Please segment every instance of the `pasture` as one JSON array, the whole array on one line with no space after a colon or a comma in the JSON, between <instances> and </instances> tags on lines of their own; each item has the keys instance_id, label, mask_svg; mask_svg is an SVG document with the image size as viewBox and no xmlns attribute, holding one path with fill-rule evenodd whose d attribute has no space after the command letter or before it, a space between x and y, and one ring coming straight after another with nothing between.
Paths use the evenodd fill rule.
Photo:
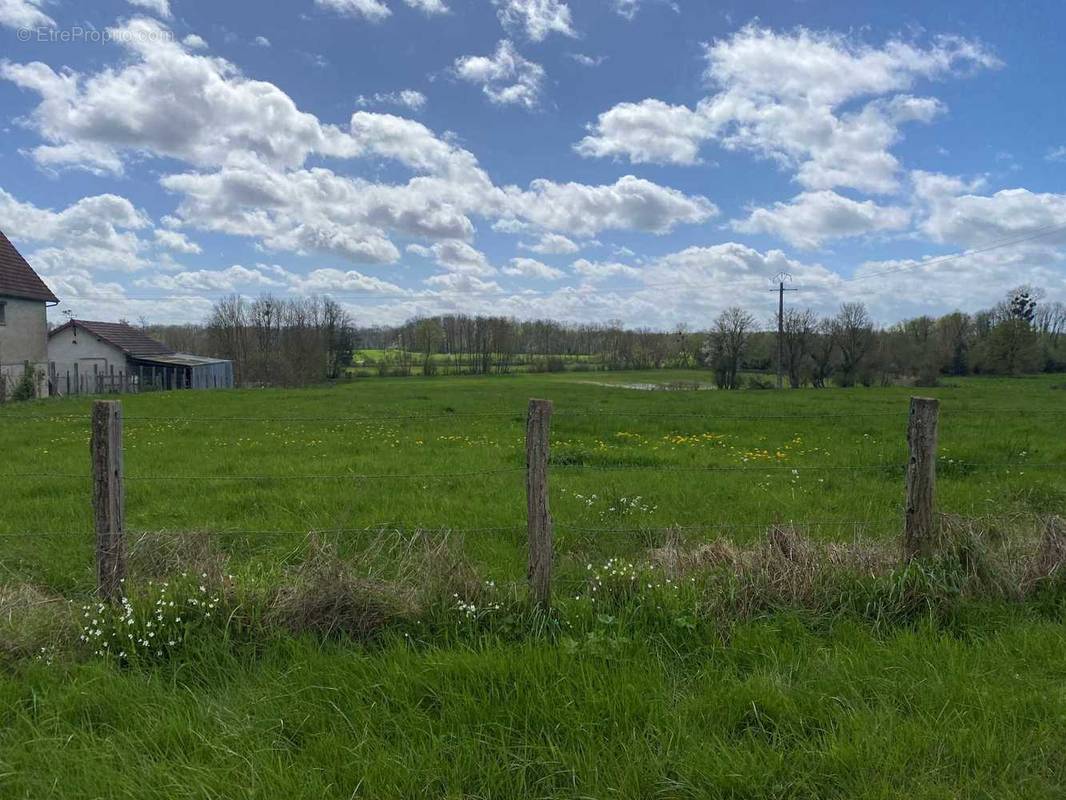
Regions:
<instances>
[{"instance_id":1,"label":"pasture","mask_svg":"<svg viewBox=\"0 0 1066 800\"><path fill-rule=\"evenodd\" d=\"M0 692L0 795L14 797L750 797L1056 797L1065 788L1066 644L1058 599L1019 603L970 596L944 613L930 605L871 623L867 598L858 614L823 614L810 607L765 609L737 620L716 619L693 587L677 588L642 567L652 551L727 539L737 548L756 547L776 524L814 543L865 543L892 550L901 530L908 399L914 393L941 398L938 511L988 523L1000 536L1035 537L1045 516L1066 513L1066 393L1054 378L952 380L936 389L871 388L788 391L653 391L646 385L699 380L699 374L655 372L365 380L317 389L153 393L123 397L129 538L206 542L226 563L227 620L204 624L165 658L129 663L39 639L8 602ZM86 398L0 407L2 580L8 597L32 591L51 607L66 601L95 615ZM421 530L443 533L486 587L472 613L460 598L369 638L258 632L246 610L309 559L308 537L357 568L384 533L401 538ZM546 619L525 609L525 408L531 396L554 401L550 487L557 551L557 615ZM592 587L630 579L649 582L643 601L616 592L614 605L590 606Z\"/></svg>"}]
</instances>

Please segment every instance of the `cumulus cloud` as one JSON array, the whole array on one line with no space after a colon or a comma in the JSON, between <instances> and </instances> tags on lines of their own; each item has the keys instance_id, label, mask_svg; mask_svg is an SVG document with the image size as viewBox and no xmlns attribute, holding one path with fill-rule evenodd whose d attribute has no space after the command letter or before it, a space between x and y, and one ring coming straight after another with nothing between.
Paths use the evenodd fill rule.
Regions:
<instances>
[{"instance_id":1,"label":"cumulus cloud","mask_svg":"<svg viewBox=\"0 0 1066 800\"><path fill-rule=\"evenodd\" d=\"M272 46L271 42L266 36L259 35L254 38L253 43L259 47L268 48Z\"/></svg>"},{"instance_id":2,"label":"cumulus cloud","mask_svg":"<svg viewBox=\"0 0 1066 800\"><path fill-rule=\"evenodd\" d=\"M353 270L344 271L332 268L322 268L313 270L303 278L298 277L294 279L295 287L307 293L359 293L400 295L409 293L397 285Z\"/></svg>"},{"instance_id":3,"label":"cumulus cloud","mask_svg":"<svg viewBox=\"0 0 1066 800\"><path fill-rule=\"evenodd\" d=\"M701 146L713 140L726 149L749 151L795 172L797 180L810 190L845 186L869 192L891 192L897 188L899 163L890 152L905 122L928 122L943 109L937 100L906 93L919 80L953 76L965 70L998 67L998 60L978 43L957 37L937 37L926 48L895 38L876 48L840 34L799 29L784 34L750 24L730 37L708 44L706 77L719 91L691 108L654 99L621 104L601 114L576 149L585 156L626 158L636 163L697 163Z\"/></svg>"},{"instance_id":4,"label":"cumulus cloud","mask_svg":"<svg viewBox=\"0 0 1066 800\"><path fill-rule=\"evenodd\" d=\"M1066 244L1066 232L1054 230L1066 226L1066 193L1036 193L1023 188L1011 188L984 195L975 193L981 186L981 182L966 182L956 177L918 171L912 174L916 200L924 215L918 228L934 242L948 243L970 248L983 246L1008 239L1044 234L1033 240L1033 247L1044 248Z\"/></svg>"},{"instance_id":5,"label":"cumulus cloud","mask_svg":"<svg viewBox=\"0 0 1066 800\"><path fill-rule=\"evenodd\" d=\"M566 273L532 258L516 257L511 259L509 267L503 268L502 273L512 276L547 280L556 280L564 277Z\"/></svg>"},{"instance_id":6,"label":"cumulus cloud","mask_svg":"<svg viewBox=\"0 0 1066 800\"><path fill-rule=\"evenodd\" d=\"M25 252L26 258L43 272L59 272L66 269L132 271L148 266L145 255L150 246L138 233L152 227L149 218L125 198L112 194L85 197L64 209L55 211L19 201L5 190L0 189L0 228L21 246L38 243L46 246Z\"/></svg>"},{"instance_id":7,"label":"cumulus cloud","mask_svg":"<svg viewBox=\"0 0 1066 800\"><path fill-rule=\"evenodd\" d=\"M654 2L654 0L611 0L612 7L615 12L627 20L632 21L636 16L641 7L647 2ZM676 13L681 12L678 4L672 0L660 0Z\"/></svg>"},{"instance_id":8,"label":"cumulus cloud","mask_svg":"<svg viewBox=\"0 0 1066 800\"><path fill-rule=\"evenodd\" d=\"M621 103L600 115L596 124L590 127L591 133L575 146L576 152L587 157L602 157L625 158L634 163L669 163L690 165L698 163L700 146L714 134L714 125L704 114L680 105L671 105L656 99L647 99L638 103Z\"/></svg>"},{"instance_id":9,"label":"cumulus cloud","mask_svg":"<svg viewBox=\"0 0 1066 800\"><path fill-rule=\"evenodd\" d=\"M384 20L392 14L390 7L382 0L315 0L315 5L341 15L357 19L363 19L373 22L379 22ZM449 13L450 9L443 0L402 0L408 7L418 10L429 16Z\"/></svg>"},{"instance_id":10,"label":"cumulus cloud","mask_svg":"<svg viewBox=\"0 0 1066 800\"><path fill-rule=\"evenodd\" d=\"M592 186L574 183L562 184L546 180L534 180L529 191L511 194L512 207L517 214L549 230L581 236L591 236L605 230L629 229L655 233L667 233L680 224L694 224L703 222L718 214L718 208L706 198L686 195L679 191L628 175L609 185Z\"/></svg>"},{"instance_id":11,"label":"cumulus cloud","mask_svg":"<svg viewBox=\"0 0 1066 800\"><path fill-rule=\"evenodd\" d=\"M560 0L493 0L500 21L506 31L513 36L523 33L531 40L538 42L543 40L552 33L573 37L577 35L572 26L571 13L567 3Z\"/></svg>"},{"instance_id":12,"label":"cumulus cloud","mask_svg":"<svg viewBox=\"0 0 1066 800\"><path fill-rule=\"evenodd\" d=\"M164 218L167 230L142 238L126 235L128 245L114 261L116 269L142 267L146 251L196 254L198 246L185 233L207 231L249 238L266 251L329 255L357 263L385 264L399 261L401 251L393 239L449 243L455 253L475 236L474 218L482 218L537 239L534 252L575 252L571 236L589 237L608 230L666 233L683 224L699 224L718 214L710 200L628 175L603 186L535 180L526 186L496 185L471 152L416 121L397 115L356 111L345 126L326 124L303 110L276 85L251 79L230 63L173 40L160 22L141 17L127 22L118 37L129 58L96 73L57 72L43 63L0 63L0 75L42 98L26 121L46 142L30 152L41 166L75 166L121 174L127 162L169 158L187 164L161 176L159 184L176 198L176 208ZM306 167L307 160L327 156L351 163L356 159L383 159L412 174L392 184L355 176L324 166ZM440 264L488 276L490 267L474 259L464 265L443 253ZM130 234L132 229L115 226L116 235ZM157 102L162 94L174 99L163 106Z\"/></svg>"},{"instance_id":13,"label":"cumulus cloud","mask_svg":"<svg viewBox=\"0 0 1066 800\"><path fill-rule=\"evenodd\" d=\"M456 272L447 272L442 274L432 276L423 281L426 285L436 287L448 293L469 295L474 294L498 294L503 293L502 287L495 281L487 281L472 274Z\"/></svg>"},{"instance_id":14,"label":"cumulus cloud","mask_svg":"<svg viewBox=\"0 0 1066 800\"><path fill-rule=\"evenodd\" d=\"M166 19L171 19L173 16L170 6L169 0L126 0L129 4L146 10Z\"/></svg>"},{"instance_id":15,"label":"cumulus cloud","mask_svg":"<svg viewBox=\"0 0 1066 800\"><path fill-rule=\"evenodd\" d=\"M574 272L578 275L590 280L600 280L617 277L633 278L640 276L640 271L628 265L616 262L596 262L585 259L578 259L571 265Z\"/></svg>"},{"instance_id":16,"label":"cumulus cloud","mask_svg":"<svg viewBox=\"0 0 1066 800\"><path fill-rule=\"evenodd\" d=\"M519 246L540 254L570 254L578 252L580 248L577 244L567 237L560 234L545 233L541 235L540 239L532 245L522 244Z\"/></svg>"},{"instance_id":17,"label":"cumulus cloud","mask_svg":"<svg viewBox=\"0 0 1066 800\"><path fill-rule=\"evenodd\" d=\"M498 43L495 53L490 56L464 56L457 59L454 65L455 73L460 79L479 86L491 102L502 105L517 105L527 108L534 108L539 104L545 76L543 67L526 59L519 54L510 40L503 40Z\"/></svg>"},{"instance_id":18,"label":"cumulus cloud","mask_svg":"<svg viewBox=\"0 0 1066 800\"><path fill-rule=\"evenodd\" d=\"M184 234L178 231L163 229L156 229L154 232L154 237L157 244L166 249L175 252L186 254L198 254L202 253L202 249L198 244L191 240Z\"/></svg>"},{"instance_id":19,"label":"cumulus cloud","mask_svg":"<svg viewBox=\"0 0 1066 800\"><path fill-rule=\"evenodd\" d=\"M435 260L437 264L449 272L478 277L488 277L496 274L496 270L488 261L486 255L462 240L445 240L435 243L429 247L418 245L409 246L408 251L417 255Z\"/></svg>"},{"instance_id":20,"label":"cumulus cloud","mask_svg":"<svg viewBox=\"0 0 1066 800\"><path fill-rule=\"evenodd\" d=\"M594 57L583 53L569 53L567 56L580 65L587 67L598 67L606 61L607 57L602 55Z\"/></svg>"},{"instance_id":21,"label":"cumulus cloud","mask_svg":"<svg viewBox=\"0 0 1066 800\"><path fill-rule=\"evenodd\" d=\"M421 11L428 15L436 15L449 13L450 9L442 0L403 0L410 7Z\"/></svg>"},{"instance_id":22,"label":"cumulus cloud","mask_svg":"<svg viewBox=\"0 0 1066 800\"><path fill-rule=\"evenodd\" d=\"M356 105L363 107L386 105L397 106L415 111L421 110L428 100L422 92L411 89L390 92L379 92L368 96L360 94L356 101Z\"/></svg>"},{"instance_id":23,"label":"cumulus cloud","mask_svg":"<svg viewBox=\"0 0 1066 800\"><path fill-rule=\"evenodd\" d=\"M0 0L0 25L15 28L25 28L50 27L55 25L55 21L42 10L45 0Z\"/></svg>"},{"instance_id":24,"label":"cumulus cloud","mask_svg":"<svg viewBox=\"0 0 1066 800\"><path fill-rule=\"evenodd\" d=\"M223 164L232 152L253 151L263 160L283 166L298 166L311 154L345 157L357 154L359 148L346 133L298 109L295 103L275 85L246 78L235 66L223 59L196 54L168 37L169 32L156 21L140 17L113 31L133 59L117 68L87 76L69 71L58 73L42 62L23 64L0 61L0 77L41 95L41 101L31 114L28 123L50 143L33 149L34 159L45 165L77 164L120 172L123 156L144 153L177 158L199 166ZM170 100L160 104L162 95Z\"/></svg>"},{"instance_id":25,"label":"cumulus cloud","mask_svg":"<svg viewBox=\"0 0 1066 800\"><path fill-rule=\"evenodd\" d=\"M244 289L263 290L279 289L290 285L292 276L281 268L260 265L250 268L239 265L233 265L225 269L184 271L168 275L157 275L136 280L134 285L143 288L158 288L171 291L231 292Z\"/></svg>"},{"instance_id":26,"label":"cumulus cloud","mask_svg":"<svg viewBox=\"0 0 1066 800\"><path fill-rule=\"evenodd\" d=\"M380 0L315 0L315 4L320 7L345 16L364 19L375 22L382 21L393 13L386 4Z\"/></svg>"},{"instance_id":27,"label":"cumulus cloud","mask_svg":"<svg viewBox=\"0 0 1066 800\"><path fill-rule=\"evenodd\" d=\"M962 252L924 258L872 261L859 265L852 282L845 284L850 296L867 304L881 319L892 320L925 314L937 315L960 309L969 310L991 306L1002 299L1009 290L1023 281L1041 287L1056 297L1066 293L1066 267L1061 250L1054 250L1038 242L1027 242L984 252Z\"/></svg>"},{"instance_id":28,"label":"cumulus cloud","mask_svg":"<svg viewBox=\"0 0 1066 800\"><path fill-rule=\"evenodd\" d=\"M910 224L910 210L900 207L879 205L869 200L857 201L828 190L801 193L788 202L778 202L767 208L754 208L746 219L733 221L730 226L739 232L768 234L781 238L795 246L807 249L819 248L826 240L904 229Z\"/></svg>"}]
</instances>

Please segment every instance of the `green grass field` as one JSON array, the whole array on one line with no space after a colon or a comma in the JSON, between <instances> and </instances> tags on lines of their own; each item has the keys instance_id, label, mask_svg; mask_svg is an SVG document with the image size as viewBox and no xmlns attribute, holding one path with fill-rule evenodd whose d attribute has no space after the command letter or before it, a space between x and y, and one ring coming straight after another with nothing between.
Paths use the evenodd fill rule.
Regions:
<instances>
[{"instance_id":1,"label":"green grass field","mask_svg":"<svg viewBox=\"0 0 1066 800\"><path fill-rule=\"evenodd\" d=\"M128 530L209 543L228 559L223 619L201 620L166 657L130 661L93 655L40 611L71 604L78 618L93 589L87 399L0 407L0 452L4 453L0 564L6 593L42 601L1 604L0 797L294 797L649 798L1062 797L1066 789L1066 640L1058 595L1022 603L950 593L950 603L906 606L880 583L818 588L838 609L773 607L732 620L717 613L737 598L708 603L698 588L662 584L592 607L589 576L612 557L640 565L653 549L682 536L687 546L726 538L741 548L757 546L772 523L787 523L816 543L864 541L892 549L901 529L908 388L782 392L642 391L628 385L700 380L698 372L378 379L319 389L160 393L124 397ZM1028 378L1013 380L968 379L920 392L941 398L938 510L963 517L995 518L1012 537L1037 533L1042 516L1066 513L1066 441L1061 380ZM307 561L309 531L357 567L387 531L447 530L485 589L472 615L448 601L405 615L369 639L293 635L259 623L257 602ZM556 529L558 613L549 619L524 609L524 417L530 397L553 399L551 500Z\"/></svg>"}]
</instances>

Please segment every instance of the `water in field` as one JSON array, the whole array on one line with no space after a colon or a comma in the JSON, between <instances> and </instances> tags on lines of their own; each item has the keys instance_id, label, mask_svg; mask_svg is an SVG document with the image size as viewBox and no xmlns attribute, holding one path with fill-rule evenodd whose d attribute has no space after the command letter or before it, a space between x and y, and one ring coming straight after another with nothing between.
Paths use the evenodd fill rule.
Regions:
<instances>
[{"instance_id":1,"label":"water in field","mask_svg":"<svg viewBox=\"0 0 1066 800\"><path fill-rule=\"evenodd\" d=\"M717 387L710 383L694 381L673 381L665 383L631 382L616 383L595 381L577 381L579 383L610 388L618 388L639 391L664 391L668 392L687 391L702 391L715 390Z\"/></svg>"}]
</instances>

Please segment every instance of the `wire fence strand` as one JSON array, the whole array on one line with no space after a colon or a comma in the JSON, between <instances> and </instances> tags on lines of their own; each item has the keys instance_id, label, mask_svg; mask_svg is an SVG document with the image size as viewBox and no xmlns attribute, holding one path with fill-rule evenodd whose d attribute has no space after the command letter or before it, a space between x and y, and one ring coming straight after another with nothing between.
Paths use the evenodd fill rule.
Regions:
<instances>
[{"instance_id":1,"label":"wire fence strand","mask_svg":"<svg viewBox=\"0 0 1066 800\"><path fill-rule=\"evenodd\" d=\"M321 473L309 474L295 473L216 475L184 474L126 475L124 480L135 482L200 482L283 481L444 480L451 480L523 473L527 471L525 466L507 468L458 472L410 473ZM649 471L663 473L745 473L764 474L768 472L841 472L898 471L907 468L905 463L886 462L875 464L845 465L796 464L738 465L707 465L677 466L666 464L551 464L552 471L572 472ZM1032 470L1066 470L1066 463L995 462L987 463L956 460L948 461L942 458L939 465L955 470L981 469ZM92 478L89 473L0 473L0 480L34 479L39 480L80 480Z\"/></svg>"}]
</instances>

